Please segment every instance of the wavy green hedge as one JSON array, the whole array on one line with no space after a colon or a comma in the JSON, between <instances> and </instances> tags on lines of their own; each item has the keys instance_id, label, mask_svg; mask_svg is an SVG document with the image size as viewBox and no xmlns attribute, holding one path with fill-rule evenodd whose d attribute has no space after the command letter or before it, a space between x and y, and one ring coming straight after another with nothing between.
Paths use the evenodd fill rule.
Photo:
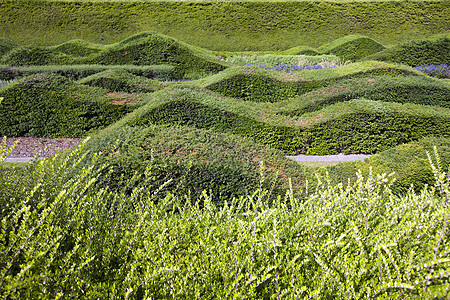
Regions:
<instances>
[{"instance_id":1,"label":"wavy green hedge","mask_svg":"<svg viewBox=\"0 0 450 300\"><path fill-rule=\"evenodd\" d=\"M0 35L24 44L53 45L80 38L93 43L110 44L142 31L154 30L194 45L210 49L226 51L265 50L284 50L301 45L317 47L349 34L362 34L374 39L385 45L389 45L412 39L418 39L448 31L448 18L450 7L447 0L403 1L60 1L38 0L1 0L2 13L0 17Z\"/></svg>"},{"instance_id":2,"label":"wavy green hedge","mask_svg":"<svg viewBox=\"0 0 450 300\"><path fill-rule=\"evenodd\" d=\"M113 104L113 98L105 97L105 90L98 89L76 84L63 76L40 74L27 77L4 88L0 89L0 95L3 99L0 104L0 136L14 137L19 136L52 137L82 137L95 130L103 128L115 122L131 110L131 106Z\"/></svg>"},{"instance_id":3,"label":"wavy green hedge","mask_svg":"<svg viewBox=\"0 0 450 300\"><path fill-rule=\"evenodd\" d=\"M399 44L385 50L363 58L363 60L372 60L385 61L406 64L412 66L417 66L423 64L450 64L450 35L446 35L433 38L420 40L415 40Z\"/></svg>"},{"instance_id":4,"label":"wavy green hedge","mask_svg":"<svg viewBox=\"0 0 450 300\"><path fill-rule=\"evenodd\" d=\"M145 126L135 126L115 125L100 132L87 143L87 150L94 152L103 152L116 151L107 160L113 167L114 171L107 184L114 188L127 188L122 184L137 174L147 174L146 180L150 180L151 184L144 187L150 190L155 191L165 182L172 180L163 190L180 195L188 195L186 200L190 201L195 200L202 194L203 190L210 191L216 205L222 206L224 201L250 193L257 189L260 183L260 164L262 163L265 170L265 180L262 185L265 189L272 189L272 185L276 182L272 196L285 195L285 190L288 186L288 177L292 178L292 182L296 190L304 185L303 167L299 166L285 157L281 152L267 149L245 138L203 130L185 126L156 126L149 124ZM130 189L135 186L144 188L141 180L130 185ZM116 148L110 149L116 143ZM275 172L280 172L278 177Z\"/></svg>"},{"instance_id":5,"label":"wavy green hedge","mask_svg":"<svg viewBox=\"0 0 450 300\"><path fill-rule=\"evenodd\" d=\"M109 91L117 92L134 93L148 93L153 92L162 88L162 84L155 80L151 80L144 77L134 75L124 70L117 69L115 70L109 70L105 71L89 76L78 81L78 83L87 85L92 86L100 87L105 89Z\"/></svg>"},{"instance_id":6,"label":"wavy green hedge","mask_svg":"<svg viewBox=\"0 0 450 300\"><path fill-rule=\"evenodd\" d=\"M322 53L329 54L333 54L347 60L356 61L362 58L372 54L376 53L385 49L385 47L376 41L366 36L358 35L349 35L322 46L317 49Z\"/></svg>"},{"instance_id":7,"label":"wavy green hedge","mask_svg":"<svg viewBox=\"0 0 450 300\"><path fill-rule=\"evenodd\" d=\"M133 66L135 65L117 65L119 66L110 65L106 66L102 65L72 65L50 66L39 66L17 67L5 66L0 66L0 79L5 80L10 80L36 74L54 74L63 76L75 81L108 70L125 71L137 76L141 76L149 79L166 80L173 79L174 75L173 76L174 67L169 65Z\"/></svg>"}]
</instances>

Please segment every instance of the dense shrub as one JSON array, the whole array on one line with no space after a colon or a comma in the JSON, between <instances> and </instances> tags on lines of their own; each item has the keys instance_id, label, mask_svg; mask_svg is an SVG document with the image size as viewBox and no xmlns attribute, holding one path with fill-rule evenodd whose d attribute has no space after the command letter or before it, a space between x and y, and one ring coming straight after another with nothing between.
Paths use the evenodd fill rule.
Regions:
<instances>
[{"instance_id":1,"label":"dense shrub","mask_svg":"<svg viewBox=\"0 0 450 300\"><path fill-rule=\"evenodd\" d=\"M349 179L356 180L356 174L359 169L365 177L368 175L371 168L374 173L384 173L389 174L393 173L395 180L391 187L394 192L398 194L406 194L411 187L417 192L423 189L426 185L432 186L435 179L426 154L427 150L431 155L434 151L433 147L436 147L440 157L440 164L443 169L448 169L450 160L450 138L439 137L439 133L438 136L424 138L417 141L399 145L380 152L374 155L362 162L348 162L339 164L326 169L329 173L329 177L332 183L336 184L340 182L345 182ZM316 172L324 172L324 170L316 170Z\"/></svg>"},{"instance_id":2,"label":"dense shrub","mask_svg":"<svg viewBox=\"0 0 450 300\"><path fill-rule=\"evenodd\" d=\"M387 66L381 66L368 69L356 70L333 76L324 76L326 71L317 76L311 75L306 78L302 78L304 73L297 73L292 71L285 75L277 74L272 71L263 70L253 67L227 70L209 79L203 84L209 89L228 97L240 98L247 101L258 102L278 102L311 92L313 92L301 98L306 106L300 113L317 109L324 105L359 97L365 97L375 100L401 102L408 102L432 105L438 105L446 107L450 105L447 100L450 96L450 86L442 82L426 78L420 78L411 70L404 69ZM413 75L407 77L399 75ZM308 71L313 73L318 70ZM328 88L319 89L328 86Z\"/></svg>"},{"instance_id":3,"label":"dense shrub","mask_svg":"<svg viewBox=\"0 0 450 300\"><path fill-rule=\"evenodd\" d=\"M6 38L0 37L0 57L14 48L18 46L19 45L15 42L11 40Z\"/></svg>"},{"instance_id":4,"label":"dense shrub","mask_svg":"<svg viewBox=\"0 0 450 300\"><path fill-rule=\"evenodd\" d=\"M87 56L91 54L100 52L102 50L103 46L91 43L88 42L80 39L79 39L69 41L49 48L51 49L68 55L77 56Z\"/></svg>"},{"instance_id":5,"label":"dense shrub","mask_svg":"<svg viewBox=\"0 0 450 300\"><path fill-rule=\"evenodd\" d=\"M399 1L221 1L60 1L35 0L3 0L0 35L25 44L56 45L76 38L102 44L114 43L139 32L152 30L166 34L189 44L220 51L267 51L284 50L301 45L317 47L352 33L366 35L385 45L391 45L407 40L423 38L448 31L448 20L449 10L447 0Z\"/></svg>"},{"instance_id":6,"label":"dense shrub","mask_svg":"<svg viewBox=\"0 0 450 300\"><path fill-rule=\"evenodd\" d=\"M1 58L0 62L7 65L14 66L46 65L53 65L70 64L75 62L72 57L48 48L40 46L23 46L21 47L17 47L10 51Z\"/></svg>"},{"instance_id":7,"label":"dense shrub","mask_svg":"<svg viewBox=\"0 0 450 300\"><path fill-rule=\"evenodd\" d=\"M114 45L109 46L99 53L85 59L84 62L89 63L109 65L117 65L128 64L139 65L168 64L175 66L174 75L177 78L196 78L223 70L225 67L217 62L212 61L212 57L205 55L191 47L176 40L153 32L146 32L130 37Z\"/></svg>"},{"instance_id":8,"label":"dense shrub","mask_svg":"<svg viewBox=\"0 0 450 300\"><path fill-rule=\"evenodd\" d=\"M337 82L327 87L321 88L304 95L300 98L297 105L302 108L295 108L292 105L286 114L299 116L307 112L316 111L331 104L349 100L356 98L363 97L368 99L387 102L412 103L424 105L431 105L450 108L450 84L431 78L415 76L400 76L396 77L386 76L378 76L376 77L371 77L343 80Z\"/></svg>"},{"instance_id":9,"label":"dense shrub","mask_svg":"<svg viewBox=\"0 0 450 300\"><path fill-rule=\"evenodd\" d=\"M372 39L366 36L356 35L349 35L322 46L317 49L326 54L333 54L338 56L342 59L356 61L362 58L372 54L376 53L385 49L385 47L379 43Z\"/></svg>"},{"instance_id":10,"label":"dense shrub","mask_svg":"<svg viewBox=\"0 0 450 300\"><path fill-rule=\"evenodd\" d=\"M40 74L24 78L0 90L0 95L3 99L0 105L0 135L9 137L22 136L51 137L77 137L84 136L89 132L106 126L116 121L133 108L129 106L112 104L110 99L103 97L106 91L76 84L61 76Z\"/></svg>"},{"instance_id":11,"label":"dense shrub","mask_svg":"<svg viewBox=\"0 0 450 300\"><path fill-rule=\"evenodd\" d=\"M240 298L265 299L281 297L343 299L349 297L353 299L408 297L414 299L439 299L448 296L449 237L448 223L449 188L446 171L435 168L436 186L426 188L419 193L410 192L396 197L390 189L391 181L388 177L379 175L360 176L348 186L322 183L302 198L295 197L289 189L285 197L275 198L264 188L237 199L227 199L227 204L217 208L206 191L196 203L190 203L186 198L164 193L151 194L147 189L134 189L131 194L111 191L104 186L100 176L109 166L93 167L100 162L97 156L82 166L83 157L78 152L68 157L39 161L23 170L0 172L1 227L0 260L1 270L0 297L13 299L78 298L82 294L85 298L132 299L157 298ZM0 150L0 167L4 156ZM150 165L147 174L152 174Z\"/></svg>"},{"instance_id":12,"label":"dense shrub","mask_svg":"<svg viewBox=\"0 0 450 300\"><path fill-rule=\"evenodd\" d=\"M95 86L103 88L109 91L119 91L129 93L148 93L153 92L162 88L160 83L158 81L152 80L142 77L133 75L124 70L117 69L115 70L110 70L101 72L94 75L89 76L78 81L78 83L87 85L91 86Z\"/></svg>"},{"instance_id":13,"label":"dense shrub","mask_svg":"<svg viewBox=\"0 0 450 300\"><path fill-rule=\"evenodd\" d=\"M114 126L101 132L90 141L87 146L91 152L107 152L116 144L114 155L108 159L108 163L115 167L112 176L107 182L109 186L118 189L124 188L119 178L123 175L125 181L132 178L135 173L144 174L146 169L152 167L147 174L151 179L151 185L145 187L155 192L167 179L172 182L163 189L179 195L189 195L190 200L198 198L204 190L210 191L216 205L223 205L224 201L250 193L259 186L260 177L259 172L260 163L263 162L267 169L263 186L270 189L276 178L275 172L282 173L273 191L274 195L284 194L284 190L287 186L287 176L292 177L294 183L297 187L303 185L303 179L302 168L283 156L281 152L266 149L248 140L225 134L220 134L184 126L155 126L147 123L147 126ZM142 187L141 182L135 182L130 188L137 186Z\"/></svg>"},{"instance_id":14,"label":"dense shrub","mask_svg":"<svg viewBox=\"0 0 450 300\"><path fill-rule=\"evenodd\" d=\"M378 53L365 57L364 60L371 60L386 61L406 64L412 66L416 66L424 64L450 64L450 36L444 36L442 37L419 40L415 40L399 44Z\"/></svg>"},{"instance_id":15,"label":"dense shrub","mask_svg":"<svg viewBox=\"0 0 450 300\"><path fill-rule=\"evenodd\" d=\"M0 78L9 80L14 78L28 76L35 74L39 74L43 73L48 74L55 74L63 76L75 81L107 70L123 70L137 76L141 76L149 79L166 80L173 79L173 73L174 67L169 65L155 65L145 66L123 65L117 65L119 66L111 65L107 66L103 65L63 65L59 66L38 66L20 67L0 66Z\"/></svg>"}]
</instances>

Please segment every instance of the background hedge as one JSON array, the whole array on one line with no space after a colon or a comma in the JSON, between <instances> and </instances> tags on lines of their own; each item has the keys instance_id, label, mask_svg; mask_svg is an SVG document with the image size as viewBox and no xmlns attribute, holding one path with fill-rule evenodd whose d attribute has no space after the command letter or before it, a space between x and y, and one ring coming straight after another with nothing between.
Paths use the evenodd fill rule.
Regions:
<instances>
[{"instance_id":1,"label":"background hedge","mask_svg":"<svg viewBox=\"0 0 450 300\"><path fill-rule=\"evenodd\" d=\"M360 34L368 36L385 45L389 45L408 40L423 38L449 30L450 4L445 0L405 1L61 1L39 0L1 0L2 13L0 15L0 36L9 38L23 44L56 45L72 39L81 39L100 44L108 44L116 42L141 31L152 30L171 36L190 44L216 50L240 51L253 50L284 50L298 46L308 46L317 47L349 34Z\"/></svg>"}]
</instances>

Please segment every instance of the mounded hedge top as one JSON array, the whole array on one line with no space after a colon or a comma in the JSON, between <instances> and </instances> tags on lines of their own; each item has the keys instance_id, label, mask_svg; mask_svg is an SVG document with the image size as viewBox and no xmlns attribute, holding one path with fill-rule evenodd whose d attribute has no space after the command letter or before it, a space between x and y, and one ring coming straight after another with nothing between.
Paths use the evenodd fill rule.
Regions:
<instances>
[{"instance_id":1,"label":"mounded hedge top","mask_svg":"<svg viewBox=\"0 0 450 300\"><path fill-rule=\"evenodd\" d=\"M0 104L0 135L9 137L22 136L49 137L81 137L115 122L131 110L131 106L120 105L126 101L119 97L106 95L106 90L86 86L77 84L66 78L58 75L37 74L21 79L6 87L0 89L0 95L3 99ZM139 102L139 98L137 94L130 102Z\"/></svg>"},{"instance_id":2,"label":"mounded hedge top","mask_svg":"<svg viewBox=\"0 0 450 300\"><path fill-rule=\"evenodd\" d=\"M367 36L361 35L347 35L347 36L340 38L318 48L318 51L328 54L333 54L345 59L356 61L362 58L367 56L381 51L385 49L385 47L373 39Z\"/></svg>"},{"instance_id":3,"label":"mounded hedge top","mask_svg":"<svg viewBox=\"0 0 450 300\"><path fill-rule=\"evenodd\" d=\"M385 50L363 58L363 60L371 60L386 61L405 64L412 66L417 66L423 64L450 64L450 34L441 35L427 39L419 40L415 40L399 44Z\"/></svg>"}]
</instances>

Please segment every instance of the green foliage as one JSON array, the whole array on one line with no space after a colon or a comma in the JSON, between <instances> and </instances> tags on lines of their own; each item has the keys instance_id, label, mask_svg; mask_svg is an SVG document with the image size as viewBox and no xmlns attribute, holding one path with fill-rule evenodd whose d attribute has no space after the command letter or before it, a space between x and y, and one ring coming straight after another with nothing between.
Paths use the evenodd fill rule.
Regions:
<instances>
[{"instance_id":1,"label":"green foliage","mask_svg":"<svg viewBox=\"0 0 450 300\"><path fill-rule=\"evenodd\" d=\"M412 103L424 105L431 105L450 108L450 85L442 81L433 78L414 76L400 76L396 77L386 76L379 76L375 77L371 77L342 80L323 88L315 90L301 97L299 103L292 102L286 113L290 115L295 115L299 116L307 112L316 111L331 104L362 97L372 100L387 102L408 103Z\"/></svg>"},{"instance_id":2,"label":"green foliage","mask_svg":"<svg viewBox=\"0 0 450 300\"><path fill-rule=\"evenodd\" d=\"M105 97L105 91L73 83L66 78L55 75L40 74L24 78L0 90L0 95L3 99L0 105L0 134L10 137L19 136L54 137L77 137L84 136L90 131L102 128L116 121L132 109L128 106L111 104L112 99Z\"/></svg>"},{"instance_id":3,"label":"green foliage","mask_svg":"<svg viewBox=\"0 0 450 300\"><path fill-rule=\"evenodd\" d=\"M107 66L103 65L65 65L57 66L51 65L53 66L38 66L20 67L0 66L0 78L8 80L18 77L21 77L44 73L47 74L55 74L63 76L75 81L107 70L125 71L137 76L141 76L149 79L166 80L173 79L173 75L174 67L169 65L155 65L145 66L123 65L117 65L119 66L111 65Z\"/></svg>"},{"instance_id":4,"label":"green foliage","mask_svg":"<svg viewBox=\"0 0 450 300\"><path fill-rule=\"evenodd\" d=\"M131 35L144 31L156 31L196 46L219 51L275 51L284 50L301 45L313 47L317 47L350 34L366 35L385 45L390 45L409 40L424 38L447 31L449 9L447 0L404 1L228 1L58 1L36 0L1 0L2 8L0 35L24 44L55 45L74 39L82 39L99 44L109 44L117 42Z\"/></svg>"},{"instance_id":5,"label":"green foliage","mask_svg":"<svg viewBox=\"0 0 450 300\"><path fill-rule=\"evenodd\" d=\"M373 60L393 62L406 64L412 66L417 66L423 64L450 64L450 36L448 35L438 37L420 40L415 40L399 44L378 53L365 57L364 60Z\"/></svg>"},{"instance_id":6,"label":"green foliage","mask_svg":"<svg viewBox=\"0 0 450 300\"><path fill-rule=\"evenodd\" d=\"M303 168L288 159L280 152L266 149L248 140L225 134L220 134L184 126L119 126L115 125L97 134L88 144L86 148L93 152L108 152L115 144L117 148L108 163L115 167L112 176L107 182L109 186L118 189L123 188L123 182L132 178L135 173L142 174L151 166L149 173L152 185L146 184L146 188L153 192L168 180L172 182L163 189L181 196L188 195L190 200L197 199L205 189L213 196L215 205L223 205L224 201L250 193L260 185L258 173L260 162L264 162L268 169L265 175L266 180L263 186L269 190L276 181L273 194L283 195L287 186L287 176L294 178L293 182L297 187L303 185ZM135 182L130 188L137 186L142 187L141 182ZM276 172L282 173L283 177L277 179ZM162 117L156 113L156 118Z\"/></svg>"},{"instance_id":7,"label":"green foliage","mask_svg":"<svg viewBox=\"0 0 450 300\"><path fill-rule=\"evenodd\" d=\"M310 65L323 64L334 65L341 64L342 61L335 55L317 55L313 56L309 55L304 55L264 54L263 55L259 54L247 55L243 54L241 55L234 55L226 58L227 62L233 65L239 65L254 64L265 65L269 67L272 67L276 65L284 65L282 64L290 65L305 66Z\"/></svg>"},{"instance_id":8,"label":"green foliage","mask_svg":"<svg viewBox=\"0 0 450 300\"><path fill-rule=\"evenodd\" d=\"M357 171L361 170L363 175L368 175L371 168L375 172L379 173L394 174L395 181L391 187L394 192L398 194L406 194L412 185L416 193L423 189L425 185L432 186L435 179L431 170L426 152L432 153L435 146L440 154L440 159L441 167L445 169L449 168L450 156L450 139L436 136L434 137L428 137L412 142L406 144L402 144L378 153L365 160L364 162L347 162L325 169L329 172L329 176L332 183L345 182L349 179L355 181ZM316 170L314 171L319 171L324 172L324 170Z\"/></svg>"},{"instance_id":9,"label":"green foliage","mask_svg":"<svg viewBox=\"0 0 450 300\"><path fill-rule=\"evenodd\" d=\"M113 65L129 64L138 65L167 64L175 66L174 75L177 78L196 78L200 77L223 70L225 67L220 64L211 57L195 50L195 49L174 39L152 32L145 32L130 37L114 45L109 46L97 54L88 58L83 62L96 64Z\"/></svg>"},{"instance_id":10,"label":"green foliage","mask_svg":"<svg viewBox=\"0 0 450 300\"><path fill-rule=\"evenodd\" d=\"M79 149L67 157L56 157L29 165L27 170L0 172L1 205L0 250L0 297L15 299L79 298L80 294L87 298L130 299L159 298L208 299L212 298L225 299L235 298L268 299L277 297L339 299L391 299L402 295L412 299L440 299L448 296L449 282L448 208L450 193L446 172L434 162L435 186L426 188L419 193L409 192L403 196L394 196L390 189L391 180L385 175L359 177L347 187L319 182L315 192L306 193L304 199L296 198L289 189L285 197L273 198L266 189L261 189L237 199L229 199L225 205L218 207L213 204L214 199L205 191L197 202L191 203L185 198L163 193L152 194L146 189L135 189L129 194L109 191L103 184L100 173L110 168L100 163L97 155L85 166L79 163L84 160ZM150 167L144 176L136 176L152 185Z\"/></svg>"},{"instance_id":11,"label":"green foliage","mask_svg":"<svg viewBox=\"0 0 450 300\"><path fill-rule=\"evenodd\" d=\"M334 105L310 115L304 115L299 121L306 124L313 123L304 131L309 138L301 152L316 155L344 153L375 153L397 145L431 135L450 136L448 129L450 125L450 110L411 104L402 104L359 99Z\"/></svg>"},{"instance_id":12,"label":"green foliage","mask_svg":"<svg viewBox=\"0 0 450 300\"><path fill-rule=\"evenodd\" d=\"M40 46L21 46L13 49L3 56L0 61L2 64L6 64L12 66L18 66L41 65L53 65L70 64L74 62L72 57L48 48Z\"/></svg>"},{"instance_id":13,"label":"green foliage","mask_svg":"<svg viewBox=\"0 0 450 300\"><path fill-rule=\"evenodd\" d=\"M87 56L91 54L100 52L101 51L103 47L102 45L90 43L86 41L79 39L75 39L77 40L73 40L48 48L68 55L77 56Z\"/></svg>"},{"instance_id":14,"label":"green foliage","mask_svg":"<svg viewBox=\"0 0 450 300\"><path fill-rule=\"evenodd\" d=\"M321 52L327 54L333 54L338 56L342 59L356 61L362 58L372 54L376 53L385 49L385 47L379 43L372 39L366 36L358 35L349 35L322 46L317 49Z\"/></svg>"},{"instance_id":15,"label":"green foliage","mask_svg":"<svg viewBox=\"0 0 450 300\"><path fill-rule=\"evenodd\" d=\"M18 46L19 45L15 42L11 40L6 38L0 37L0 57L2 56L9 51Z\"/></svg>"},{"instance_id":16,"label":"green foliage","mask_svg":"<svg viewBox=\"0 0 450 300\"><path fill-rule=\"evenodd\" d=\"M117 69L115 70L109 70L105 71L89 76L78 81L78 83L87 85L91 86L95 86L103 88L109 91L117 92L136 93L149 93L161 89L161 85L158 81L152 80L142 77L133 75L124 70Z\"/></svg>"},{"instance_id":17,"label":"green foliage","mask_svg":"<svg viewBox=\"0 0 450 300\"><path fill-rule=\"evenodd\" d=\"M323 70L310 70L288 73L276 71L263 70L257 67L231 68L200 82L209 89L228 97L240 98L246 101L259 102L279 102L308 93L301 98L301 103L294 102L294 105L301 105L305 108L294 113L298 114L316 110L325 105L360 97L364 97L375 100L399 102L405 103L407 102L448 107L448 100L450 96L450 86L440 81L422 76L418 77L416 72L403 68L392 66L375 65L370 68L357 68L348 67L345 71ZM398 76L400 75L413 75L411 76Z\"/></svg>"}]
</instances>

